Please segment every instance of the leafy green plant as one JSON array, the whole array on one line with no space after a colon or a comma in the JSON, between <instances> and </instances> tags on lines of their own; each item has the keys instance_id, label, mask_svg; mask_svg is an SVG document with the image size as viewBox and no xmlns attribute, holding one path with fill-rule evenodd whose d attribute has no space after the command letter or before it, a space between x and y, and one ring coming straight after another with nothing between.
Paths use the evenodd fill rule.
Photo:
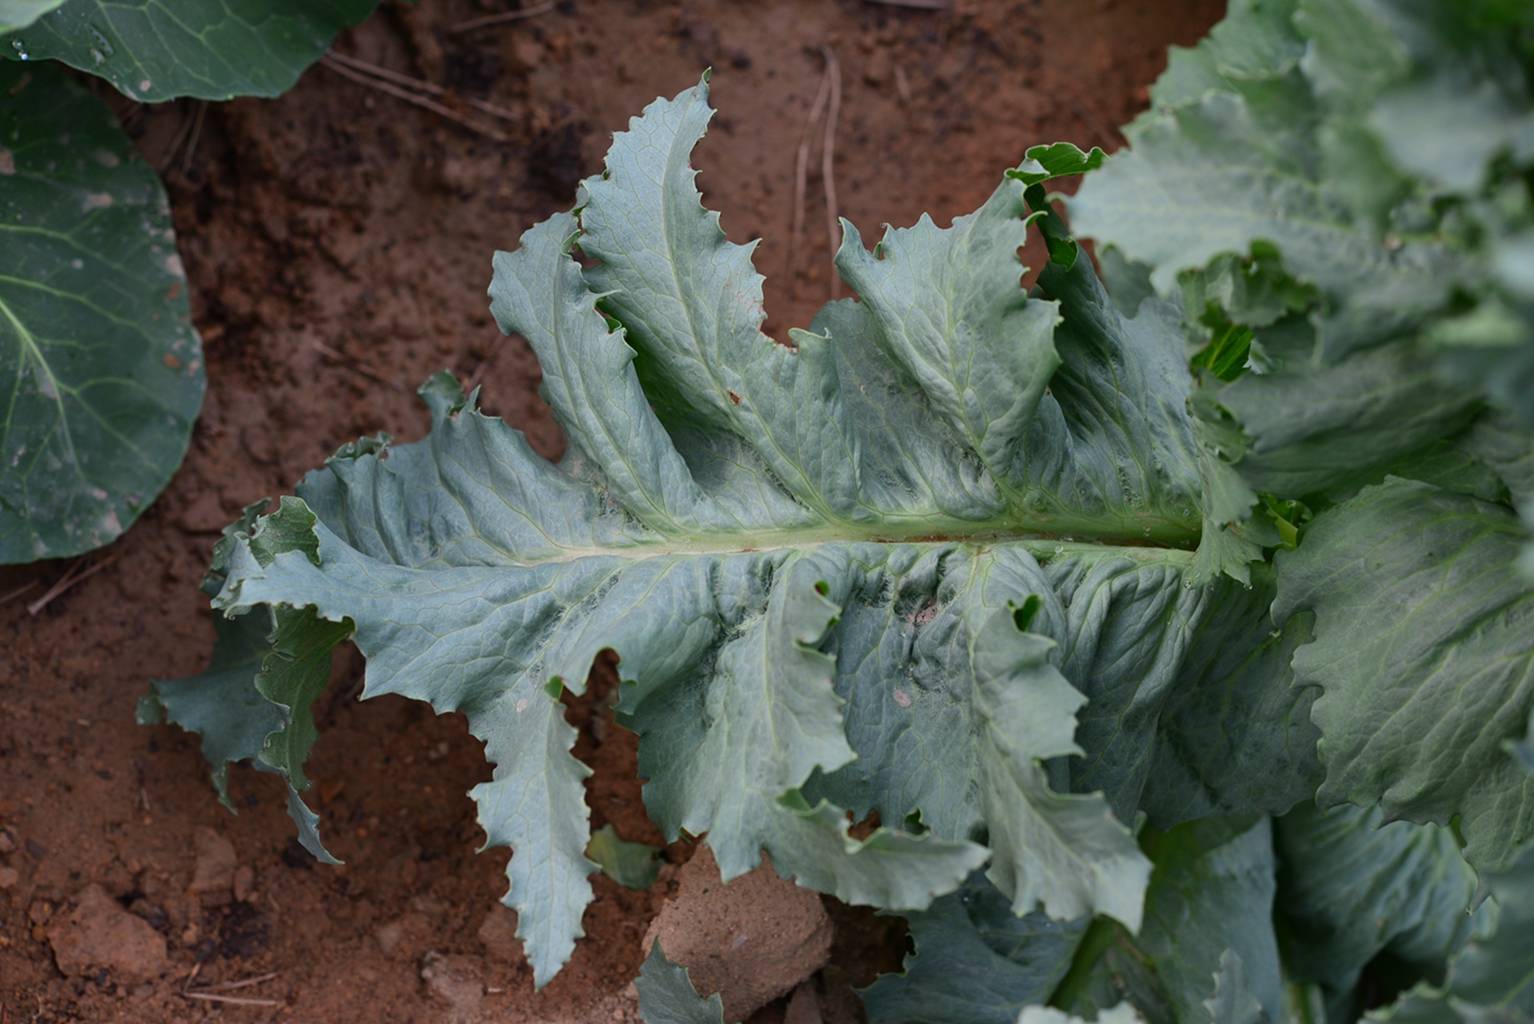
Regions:
<instances>
[{"instance_id":1,"label":"leafy green plant","mask_svg":"<svg viewBox=\"0 0 1534 1024\"><path fill-rule=\"evenodd\" d=\"M0 563L77 554L112 540L143 511L181 463L202 398L205 378L198 338L189 321L186 279L177 253L165 191L103 106L57 69L0 63L0 248L0 389L7 397L0 419Z\"/></svg>"},{"instance_id":2,"label":"leafy green plant","mask_svg":"<svg viewBox=\"0 0 1534 1024\"><path fill-rule=\"evenodd\" d=\"M871 252L849 223L836 266L854 293L781 342L762 335L761 278L700 202L688 156L708 123L707 83L651 105L615 138L603 172L493 264L492 312L535 350L569 453L550 464L443 373L422 387L434 426L411 445L370 437L346 446L265 516L250 512L225 535L206 586L223 621L212 671L156 685L144 714L200 731L221 787L228 762L246 759L287 776L302 836L319 846L300 792L328 650L349 635L368 659L365 696L396 692L464 713L496 768L473 793L490 844L512 846L507 897L540 985L569 957L591 891L587 811L561 695L580 692L599 651L619 655L618 722L638 732L646 808L666 836L704 835L727 878L749 871L763 852L801 885L908 916L915 953L864 994L871 1019L886 1022L1200 1021L1525 1019L1534 1014L1527 869L1534 846L1534 646L1530 579L1518 567L1533 458L1523 393L1503 386L1533 350L1519 283L1532 154L1522 133L1528 28L1488 2L1456 14L1410 0L1252 0L1195 49L1175 54L1124 154L1037 146L974 214L887 231ZM1373 121L1396 102L1412 117L1464 94L1477 104L1450 117L1479 170L1428 174ZM719 1018L656 949L639 984L650 1024ZM1070 207L1075 228L1096 237L1108 288L1044 193L1052 177L1087 175ZM1036 229L1050 259L1026 292L1017 251ZM1523 77L1441 96L1441 76L1512 71ZM1345 89L1359 47L1395 55ZM1460 330L1493 317L1513 334Z\"/></svg>"},{"instance_id":3,"label":"leafy green plant","mask_svg":"<svg viewBox=\"0 0 1534 1024\"><path fill-rule=\"evenodd\" d=\"M0 564L79 554L114 540L164 488L184 456L205 387L201 342L189 320L186 284L163 189L101 104L43 58L51 58L103 77L134 100L155 101L184 96L224 99L237 95L277 95L326 49L337 31L364 18L377 0L275 0L232 8L221 1L106 3L95 0L0 0L0 84L0 233L6 244L0 259L0 379L10 384L0 434Z\"/></svg>"},{"instance_id":4,"label":"leafy green plant","mask_svg":"<svg viewBox=\"0 0 1534 1024\"><path fill-rule=\"evenodd\" d=\"M0 0L0 34L0 54L21 61L53 59L106 79L127 96L149 103L187 96L220 101L246 95L273 97L292 87L301 72L321 56L341 29L361 22L377 4L377 0L263 0L257 3L230 4L224 0L140 0L131 4L97 0Z\"/></svg>"}]
</instances>

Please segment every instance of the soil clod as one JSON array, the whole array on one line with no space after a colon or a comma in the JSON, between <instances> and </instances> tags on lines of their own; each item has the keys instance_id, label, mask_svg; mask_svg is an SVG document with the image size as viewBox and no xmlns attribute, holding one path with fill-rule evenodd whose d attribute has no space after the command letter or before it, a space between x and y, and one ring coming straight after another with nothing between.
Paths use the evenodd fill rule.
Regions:
<instances>
[{"instance_id":1,"label":"soil clod","mask_svg":"<svg viewBox=\"0 0 1534 1024\"><path fill-rule=\"evenodd\" d=\"M677 874L677 893L666 903L645 936L646 950L658 939L669 959L686 966L699 994L721 993L727 1020L743 1020L760 1007L789 992L828 962L833 927L818 895L778 876L765 857L756 870L724 884L717 864L708 847L701 846Z\"/></svg>"}]
</instances>

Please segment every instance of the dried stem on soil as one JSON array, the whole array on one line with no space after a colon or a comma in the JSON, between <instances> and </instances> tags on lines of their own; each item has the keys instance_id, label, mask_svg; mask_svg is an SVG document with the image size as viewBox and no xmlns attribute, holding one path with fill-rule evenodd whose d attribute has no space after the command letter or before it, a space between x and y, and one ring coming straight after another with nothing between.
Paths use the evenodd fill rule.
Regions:
<instances>
[{"instance_id":1,"label":"dried stem on soil","mask_svg":"<svg viewBox=\"0 0 1534 1024\"><path fill-rule=\"evenodd\" d=\"M803 235L809 160L814 130L823 115L830 91L829 77L823 76L802 133L796 156L793 217L788 254L787 276L791 279L796 265L799 246Z\"/></svg>"},{"instance_id":2,"label":"dried stem on soil","mask_svg":"<svg viewBox=\"0 0 1534 1024\"><path fill-rule=\"evenodd\" d=\"M524 118L505 108L471 97L460 96L441 86L397 72L391 69L336 52L331 50L327 58L341 63L361 73L408 88L441 97L452 97L496 118L518 126L524 124Z\"/></svg>"},{"instance_id":3,"label":"dried stem on soil","mask_svg":"<svg viewBox=\"0 0 1534 1024\"><path fill-rule=\"evenodd\" d=\"M824 193L826 202L830 261L828 261L831 299L837 299L840 293L840 280L835 269L835 258L840 242L837 198L834 174L836 136L841 98L841 84L840 67L833 50L828 46L822 46L822 53L826 62L826 76L829 83L829 103L822 152L822 172Z\"/></svg>"},{"instance_id":4,"label":"dried stem on soil","mask_svg":"<svg viewBox=\"0 0 1534 1024\"><path fill-rule=\"evenodd\" d=\"M499 142L510 142L509 137L498 131L479 124L444 105L382 79L366 75L351 68L328 53L320 62L335 72L367 88L371 88L433 112L478 134Z\"/></svg>"},{"instance_id":5,"label":"dried stem on soil","mask_svg":"<svg viewBox=\"0 0 1534 1024\"><path fill-rule=\"evenodd\" d=\"M519 21L554 11L557 5L556 0L549 0L547 2L528 8L475 18L451 26L446 30L450 35Z\"/></svg>"},{"instance_id":6,"label":"dried stem on soil","mask_svg":"<svg viewBox=\"0 0 1534 1024\"><path fill-rule=\"evenodd\" d=\"M54 585L39 598L27 606L29 614L34 617L41 613L50 603L78 583L88 578L114 562L120 557L114 554L101 559L82 571L79 569L84 563L84 559L77 560Z\"/></svg>"},{"instance_id":7,"label":"dried stem on soil","mask_svg":"<svg viewBox=\"0 0 1534 1024\"><path fill-rule=\"evenodd\" d=\"M183 997L195 1000L227 1004L258 1007L277 1007L283 1005L282 1001L271 999L233 996L201 991L188 991L182 993Z\"/></svg>"},{"instance_id":8,"label":"dried stem on soil","mask_svg":"<svg viewBox=\"0 0 1534 1024\"><path fill-rule=\"evenodd\" d=\"M225 992L245 988L264 983L279 977L280 972L273 971L268 973L238 980L210 985L193 991L206 993Z\"/></svg>"},{"instance_id":9,"label":"dried stem on soil","mask_svg":"<svg viewBox=\"0 0 1534 1024\"><path fill-rule=\"evenodd\" d=\"M324 357L338 364L345 365L378 384L388 387L395 388L396 384L362 364L358 363L341 352L317 340L311 342L312 346Z\"/></svg>"},{"instance_id":10,"label":"dried stem on soil","mask_svg":"<svg viewBox=\"0 0 1534 1024\"><path fill-rule=\"evenodd\" d=\"M37 586L39 581L33 580L13 590L0 597L0 605L3 605L25 594Z\"/></svg>"}]
</instances>

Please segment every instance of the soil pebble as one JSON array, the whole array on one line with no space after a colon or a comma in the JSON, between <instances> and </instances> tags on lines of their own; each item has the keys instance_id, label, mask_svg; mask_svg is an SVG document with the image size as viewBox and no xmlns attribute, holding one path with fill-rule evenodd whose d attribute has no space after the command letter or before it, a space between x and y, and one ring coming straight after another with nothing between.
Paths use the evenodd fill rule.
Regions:
<instances>
[{"instance_id":1,"label":"soil pebble","mask_svg":"<svg viewBox=\"0 0 1534 1024\"><path fill-rule=\"evenodd\" d=\"M231 894L237 865L237 859L233 845L222 835L210 828L202 826L195 829L194 842L196 857L193 878L189 887L190 891L200 896L205 903L226 902Z\"/></svg>"},{"instance_id":2,"label":"soil pebble","mask_svg":"<svg viewBox=\"0 0 1534 1024\"><path fill-rule=\"evenodd\" d=\"M486 915L476 934L490 958L509 963L518 963L522 961L523 951L521 942L516 935L518 920L516 912L503 904L496 903Z\"/></svg>"},{"instance_id":3,"label":"soil pebble","mask_svg":"<svg viewBox=\"0 0 1534 1024\"><path fill-rule=\"evenodd\" d=\"M708 848L701 846L677 874L677 893L666 903L647 931L643 947L648 950L658 938L666 957L686 966L699 994L721 993L728 1020L739 1020L791 990L828 963L833 928L818 895L778 876L765 857L758 869L724 884L716 862Z\"/></svg>"},{"instance_id":4,"label":"soil pebble","mask_svg":"<svg viewBox=\"0 0 1534 1024\"><path fill-rule=\"evenodd\" d=\"M99 885L93 883L80 892L69 912L55 916L46 932L58 968L66 975L83 976L104 968L119 980L133 982L147 980L162 973L168 965L166 942L148 923L126 911Z\"/></svg>"},{"instance_id":5,"label":"soil pebble","mask_svg":"<svg viewBox=\"0 0 1534 1024\"><path fill-rule=\"evenodd\" d=\"M255 893L255 876L254 869L247 865L241 865L233 872L232 881L233 892L235 899L241 902L249 902Z\"/></svg>"},{"instance_id":6,"label":"soil pebble","mask_svg":"<svg viewBox=\"0 0 1534 1024\"><path fill-rule=\"evenodd\" d=\"M485 994L484 985L479 976L478 966L473 958L455 955L445 955L429 950L422 959L420 974L429 992L448 1007L451 1024L467 1024L480 1018Z\"/></svg>"}]
</instances>

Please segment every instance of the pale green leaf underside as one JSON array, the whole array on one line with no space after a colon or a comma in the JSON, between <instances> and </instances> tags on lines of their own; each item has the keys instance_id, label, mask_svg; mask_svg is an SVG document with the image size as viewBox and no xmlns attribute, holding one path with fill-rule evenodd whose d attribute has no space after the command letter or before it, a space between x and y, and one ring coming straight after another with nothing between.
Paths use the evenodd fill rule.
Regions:
<instances>
[{"instance_id":1,"label":"pale green leaf underside","mask_svg":"<svg viewBox=\"0 0 1534 1024\"><path fill-rule=\"evenodd\" d=\"M57 68L0 64L0 298L0 564L74 555L111 542L149 506L181 462L206 387L200 342L189 320L186 277L178 256L165 192L105 107Z\"/></svg>"},{"instance_id":2,"label":"pale green leaf underside","mask_svg":"<svg viewBox=\"0 0 1534 1024\"><path fill-rule=\"evenodd\" d=\"M26 60L55 59L106 79L125 94L140 101L153 102L185 96L218 101L244 95L273 97L292 87L301 72L322 55L340 29L357 24L375 8L377 0L68 0L19 33L1 41L4 56Z\"/></svg>"},{"instance_id":3,"label":"pale green leaf underside","mask_svg":"<svg viewBox=\"0 0 1534 1024\"><path fill-rule=\"evenodd\" d=\"M1016 1020L1016 1024L1089 1024L1084 1018L1074 1016L1053 1008L1040 1006L1032 1006L1024 1009ZM1129 1004L1120 1004L1096 1015L1092 1020L1097 1024L1143 1024L1143 1020Z\"/></svg>"},{"instance_id":4,"label":"pale green leaf underside","mask_svg":"<svg viewBox=\"0 0 1534 1024\"><path fill-rule=\"evenodd\" d=\"M512 846L508 895L539 984L569 956L590 892L584 776L558 694L581 691L598 652L620 657L619 721L638 732L647 809L667 837L705 834L727 879L750 870L766 850L780 872L846 901L919 911L983 865L1018 914L1040 906L1057 918L1103 913L1137 928L1148 866L1124 822L1143 809L1163 825L1207 814L1284 809L1309 791L1313 738L1286 664L1304 630L1275 631L1266 609L1271 582L1195 584L1207 464L1185 401L1190 382L1174 317L1156 302L1127 319L1107 297L1084 259L1046 269L1038 296L1022 292L1017 257L1029 215L1024 182L1008 179L974 215L890 231L872 254L850 232L837 263L862 300L833 304L787 348L762 335L761 279L701 205L687 160L711 113L704 85L653 104L614 140L605 175L583 184L578 212L549 218L496 258L491 308L503 328L526 338L543 367L543 394L570 441L567 457L552 465L442 375L422 389L434 419L426 440L392 448L373 442L344 449L233 550L221 610L312 608L320 619L349 627L368 662L365 696L395 692L464 713L496 770L473 794L490 844ZM855 840L842 809L879 810L884 827ZM1246 718L1210 742L1194 742L1236 709Z\"/></svg>"},{"instance_id":5,"label":"pale green leaf underside","mask_svg":"<svg viewBox=\"0 0 1534 1024\"><path fill-rule=\"evenodd\" d=\"M1234 950L1226 950L1221 957L1215 975L1215 991L1203 1004L1211 1024L1273 1024L1274 1019L1250 990L1243 961Z\"/></svg>"}]
</instances>

